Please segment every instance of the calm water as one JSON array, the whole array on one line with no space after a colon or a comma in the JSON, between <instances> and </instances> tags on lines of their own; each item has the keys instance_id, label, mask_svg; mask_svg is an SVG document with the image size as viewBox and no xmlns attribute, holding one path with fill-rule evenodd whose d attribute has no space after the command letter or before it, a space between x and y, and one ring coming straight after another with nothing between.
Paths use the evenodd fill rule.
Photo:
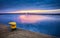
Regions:
<instances>
[{"instance_id":1,"label":"calm water","mask_svg":"<svg viewBox=\"0 0 60 38\"><path fill-rule=\"evenodd\" d=\"M0 15L0 23L6 24L8 26L10 25L8 23L11 21L15 21L17 24L17 28L20 28L31 31L36 32L47 34L56 36L60 36L60 15Z\"/></svg>"}]
</instances>

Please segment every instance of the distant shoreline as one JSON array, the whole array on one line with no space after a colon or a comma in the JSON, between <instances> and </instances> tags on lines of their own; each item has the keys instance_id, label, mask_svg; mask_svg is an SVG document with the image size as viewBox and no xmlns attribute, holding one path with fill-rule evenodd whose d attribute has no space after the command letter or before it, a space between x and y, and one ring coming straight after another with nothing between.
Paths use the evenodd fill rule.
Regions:
<instances>
[{"instance_id":1,"label":"distant shoreline","mask_svg":"<svg viewBox=\"0 0 60 38\"><path fill-rule=\"evenodd\" d=\"M60 13L53 14L51 13L52 14L46 13L48 14L38 13L0 13L0 15L60 15Z\"/></svg>"}]
</instances>

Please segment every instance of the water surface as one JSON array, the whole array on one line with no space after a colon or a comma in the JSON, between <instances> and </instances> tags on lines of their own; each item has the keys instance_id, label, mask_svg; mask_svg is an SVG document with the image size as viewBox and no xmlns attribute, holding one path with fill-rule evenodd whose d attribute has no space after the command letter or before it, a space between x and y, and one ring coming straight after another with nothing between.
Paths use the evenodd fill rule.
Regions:
<instances>
[{"instance_id":1,"label":"water surface","mask_svg":"<svg viewBox=\"0 0 60 38\"><path fill-rule=\"evenodd\" d=\"M17 24L17 28L21 28L27 30L34 32L36 32L46 34L57 36L60 36L60 15L0 15L0 23L6 24L8 26L10 25L8 23L12 21L16 22Z\"/></svg>"}]
</instances>

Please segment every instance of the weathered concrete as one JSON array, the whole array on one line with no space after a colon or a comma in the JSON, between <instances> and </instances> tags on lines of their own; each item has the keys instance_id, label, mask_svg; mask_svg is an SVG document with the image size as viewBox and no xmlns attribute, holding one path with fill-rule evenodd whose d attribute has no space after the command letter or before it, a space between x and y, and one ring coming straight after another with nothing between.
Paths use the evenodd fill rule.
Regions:
<instances>
[{"instance_id":1,"label":"weathered concrete","mask_svg":"<svg viewBox=\"0 0 60 38\"><path fill-rule=\"evenodd\" d=\"M0 24L0 38L57 38L49 35L48 35L37 33L31 32L26 30L20 29L15 30L17 31L9 31L8 27L2 24Z\"/></svg>"}]
</instances>

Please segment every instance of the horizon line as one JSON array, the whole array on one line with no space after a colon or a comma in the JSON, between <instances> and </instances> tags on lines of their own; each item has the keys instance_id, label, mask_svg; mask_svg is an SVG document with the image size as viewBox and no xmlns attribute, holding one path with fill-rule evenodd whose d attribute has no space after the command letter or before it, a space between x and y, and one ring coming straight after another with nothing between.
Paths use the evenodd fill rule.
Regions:
<instances>
[{"instance_id":1,"label":"horizon line","mask_svg":"<svg viewBox=\"0 0 60 38\"><path fill-rule=\"evenodd\" d=\"M0 13L0 15L60 15L60 13Z\"/></svg>"}]
</instances>

